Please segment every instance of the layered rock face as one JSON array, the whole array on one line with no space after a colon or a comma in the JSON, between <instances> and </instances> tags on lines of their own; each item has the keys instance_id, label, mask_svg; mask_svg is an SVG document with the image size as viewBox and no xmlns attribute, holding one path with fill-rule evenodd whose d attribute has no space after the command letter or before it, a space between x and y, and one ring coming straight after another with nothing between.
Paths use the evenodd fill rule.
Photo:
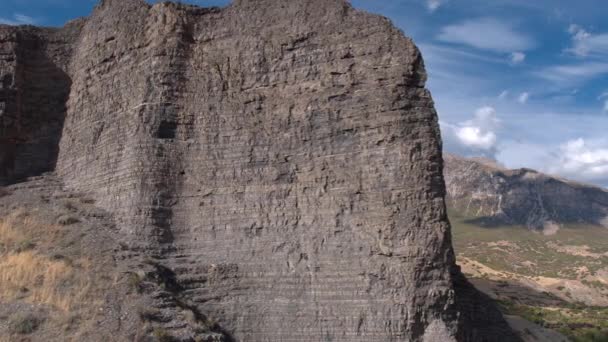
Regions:
<instances>
[{"instance_id":1,"label":"layered rock face","mask_svg":"<svg viewBox=\"0 0 608 342\"><path fill-rule=\"evenodd\" d=\"M51 152L45 167L54 167L68 188L93 195L103 207L113 213L132 252L150 256L173 272L181 293L208 316L216 319L231 338L240 341L452 341L516 340L495 308L470 287L455 266L444 202L441 147L437 118L429 92L424 87L426 76L420 52L387 19L357 11L343 0L240 0L223 9L207 9L166 3L150 6L139 0L103 0L90 18L53 33L62 38L49 38L47 31L35 31L46 47L64 46L69 60L41 51L67 78L45 93L59 104L45 112L30 113L19 108L24 101L16 87L4 89L23 123L37 115L63 123L56 161ZM14 147L11 156L1 156L6 179L19 174L14 166L21 160L42 160ZM37 143L46 135L32 130L31 141ZM14 72L9 61L0 67L3 74Z\"/></svg>"},{"instance_id":2,"label":"layered rock face","mask_svg":"<svg viewBox=\"0 0 608 342\"><path fill-rule=\"evenodd\" d=\"M445 176L448 206L466 215L477 218L483 223L494 225L523 225L533 229L554 230L556 225L569 224L587 224L608 226L608 191L600 188L573 182L549 176L529 169L509 170L484 160L463 158L451 155L445 155Z\"/></svg>"},{"instance_id":3,"label":"layered rock face","mask_svg":"<svg viewBox=\"0 0 608 342\"><path fill-rule=\"evenodd\" d=\"M0 30L0 185L44 172L53 170L57 158L59 141L66 112L66 103L70 90L70 78L66 72L71 56L71 50L79 32L79 22L73 22L61 30L51 29L39 29L31 27L20 28L4 26Z\"/></svg>"}]
</instances>

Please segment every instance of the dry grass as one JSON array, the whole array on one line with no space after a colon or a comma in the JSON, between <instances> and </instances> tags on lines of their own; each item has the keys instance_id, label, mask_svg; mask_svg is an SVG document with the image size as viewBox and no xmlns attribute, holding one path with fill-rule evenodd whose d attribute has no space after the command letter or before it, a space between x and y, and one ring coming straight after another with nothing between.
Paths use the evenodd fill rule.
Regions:
<instances>
[{"instance_id":1,"label":"dry grass","mask_svg":"<svg viewBox=\"0 0 608 342\"><path fill-rule=\"evenodd\" d=\"M16 249L20 246L37 239L44 240L40 242L53 243L61 234L61 227L54 224L43 224L30 217L24 212L20 210L4 218L0 219L0 248L0 253L5 254L7 250Z\"/></svg>"},{"instance_id":2,"label":"dry grass","mask_svg":"<svg viewBox=\"0 0 608 342\"><path fill-rule=\"evenodd\" d=\"M79 260L75 262L68 262L64 260L55 260L36 251L34 246L54 243L61 235L61 227L54 225L44 224L26 216L22 213L16 213L0 220L0 300L7 301L22 299L31 303L48 305L64 311L69 311L82 302L89 291L91 282L90 275L90 263L85 260Z\"/></svg>"},{"instance_id":3,"label":"dry grass","mask_svg":"<svg viewBox=\"0 0 608 342\"><path fill-rule=\"evenodd\" d=\"M88 280L83 278L74 268L62 261L54 261L30 251L16 253L12 253L4 257L0 264L0 300L16 300L25 296L27 301L33 303L50 305L65 311L71 310L76 304L80 303L82 297L86 294L89 287Z\"/></svg>"}]
</instances>

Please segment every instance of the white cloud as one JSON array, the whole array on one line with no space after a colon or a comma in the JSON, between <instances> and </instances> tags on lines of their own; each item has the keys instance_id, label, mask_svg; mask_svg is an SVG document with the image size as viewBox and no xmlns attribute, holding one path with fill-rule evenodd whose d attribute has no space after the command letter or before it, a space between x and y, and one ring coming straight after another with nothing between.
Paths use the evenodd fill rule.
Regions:
<instances>
[{"instance_id":1,"label":"white cloud","mask_svg":"<svg viewBox=\"0 0 608 342\"><path fill-rule=\"evenodd\" d=\"M587 181L602 182L608 180L608 141L589 141L582 138L568 141L560 146L559 151L558 158L556 158L548 169L549 172Z\"/></svg>"},{"instance_id":2,"label":"white cloud","mask_svg":"<svg viewBox=\"0 0 608 342\"><path fill-rule=\"evenodd\" d=\"M466 126L460 128L456 130L457 137L460 139L463 144L469 147L477 148L487 150L494 146L496 142L496 135L492 132L484 132L480 127L470 126Z\"/></svg>"},{"instance_id":3,"label":"white cloud","mask_svg":"<svg viewBox=\"0 0 608 342\"><path fill-rule=\"evenodd\" d=\"M585 57L592 56L601 57L608 54L608 33L598 34L591 34L579 25L573 24L569 26L568 31L571 35L572 42L572 46L565 51L567 52L580 57Z\"/></svg>"},{"instance_id":4,"label":"white cloud","mask_svg":"<svg viewBox=\"0 0 608 342\"><path fill-rule=\"evenodd\" d=\"M446 150L453 153L468 156L477 156L482 155L488 157L494 158L497 151L497 136L496 131L500 124L494 107L482 107L476 111L473 119L457 124L452 124L444 122L440 122Z\"/></svg>"},{"instance_id":5,"label":"white cloud","mask_svg":"<svg viewBox=\"0 0 608 342\"><path fill-rule=\"evenodd\" d=\"M530 95L528 92L522 92L518 98L518 102L522 104L526 104L528 102Z\"/></svg>"},{"instance_id":6,"label":"white cloud","mask_svg":"<svg viewBox=\"0 0 608 342\"><path fill-rule=\"evenodd\" d=\"M441 5L442 7L443 1L441 0L426 0L427 7L429 11L433 12L437 10Z\"/></svg>"},{"instance_id":7,"label":"white cloud","mask_svg":"<svg viewBox=\"0 0 608 342\"><path fill-rule=\"evenodd\" d=\"M10 19L2 18L0 16L0 24L9 25L18 25L20 24L15 21Z\"/></svg>"},{"instance_id":8,"label":"white cloud","mask_svg":"<svg viewBox=\"0 0 608 342\"><path fill-rule=\"evenodd\" d=\"M15 13L14 16L15 20L20 23L27 24L34 24L36 23L35 19L29 16L18 13Z\"/></svg>"},{"instance_id":9,"label":"white cloud","mask_svg":"<svg viewBox=\"0 0 608 342\"><path fill-rule=\"evenodd\" d=\"M532 143L528 142L502 141L500 150L496 158L511 168L518 168L523 167L534 168L542 172L573 180L607 186L608 182L608 141L582 138L576 138L552 145Z\"/></svg>"},{"instance_id":10,"label":"white cloud","mask_svg":"<svg viewBox=\"0 0 608 342\"><path fill-rule=\"evenodd\" d=\"M515 52L511 53L511 62L514 64L518 64L522 62L526 59L526 54L525 54L521 52Z\"/></svg>"},{"instance_id":11,"label":"white cloud","mask_svg":"<svg viewBox=\"0 0 608 342\"><path fill-rule=\"evenodd\" d=\"M564 83L562 82L573 83L583 82L601 75L608 73L608 63L600 62L588 62L584 63L552 66L544 69L536 73L537 76L553 82Z\"/></svg>"},{"instance_id":12,"label":"white cloud","mask_svg":"<svg viewBox=\"0 0 608 342\"><path fill-rule=\"evenodd\" d=\"M425 60L431 59L440 60L444 64L452 64L450 65L465 63L465 62L472 63L477 67L479 67L481 63L504 64L504 59L491 56L483 52L477 52L471 51L465 48L448 46L447 45L419 43L418 47L422 50Z\"/></svg>"},{"instance_id":13,"label":"white cloud","mask_svg":"<svg viewBox=\"0 0 608 342\"><path fill-rule=\"evenodd\" d=\"M578 25L575 24L571 24L568 29L568 31L572 36L573 40L580 40L578 41L584 40L590 37L590 34L583 28Z\"/></svg>"},{"instance_id":14,"label":"white cloud","mask_svg":"<svg viewBox=\"0 0 608 342\"><path fill-rule=\"evenodd\" d=\"M31 25L36 24L36 20L34 18L19 13L15 13L12 19L4 18L0 17L0 24L11 25L15 26L18 25Z\"/></svg>"},{"instance_id":15,"label":"white cloud","mask_svg":"<svg viewBox=\"0 0 608 342\"><path fill-rule=\"evenodd\" d=\"M504 100L508 97L509 93L509 91L505 90L501 92L498 97L500 100Z\"/></svg>"},{"instance_id":16,"label":"white cloud","mask_svg":"<svg viewBox=\"0 0 608 342\"><path fill-rule=\"evenodd\" d=\"M438 37L441 41L468 45L480 49L502 52L524 51L532 48L535 44L532 38L518 32L509 24L494 18L478 18L480 19L468 20L461 23L444 27Z\"/></svg>"},{"instance_id":17,"label":"white cloud","mask_svg":"<svg viewBox=\"0 0 608 342\"><path fill-rule=\"evenodd\" d=\"M605 100L604 105L604 109L603 107L604 112L608 113L608 100Z\"/></svg>"}]
</instances>

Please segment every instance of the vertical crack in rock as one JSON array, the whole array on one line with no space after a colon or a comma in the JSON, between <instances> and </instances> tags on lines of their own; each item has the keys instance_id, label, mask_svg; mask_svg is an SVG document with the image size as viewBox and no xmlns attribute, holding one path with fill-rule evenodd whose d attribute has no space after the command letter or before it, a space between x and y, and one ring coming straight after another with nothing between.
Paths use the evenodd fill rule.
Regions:
<instances>
[{"instance_id":1,"label":"vertical crack in rock","mask_svg":"<svg viewBox=\"0 0 608 342\"><path fill-rule=\"evenodd\" d=\"M423 59L415 45L385 18L358 11L342 0L240 0L223 9L163 3L151 6L140 0L103 0L90 17L53 33L67 36L63 45L47 37L48 46L70 46L68 64L61 58L60 69L68 75L60 89L70 89L68 100L44 118L65 114L56 171L68 188L92 194L99 204L113 213L133 253L152 257L156 268L171 276L172 291L159 289L157 295L164 310L189 310L217 321L231 341L458 341L517 340L495 307L469 285L456 267L445 207L440 134L431 94L423 87L426 80ZM193 332L175 317L169 327L186 341ZM0 95L17 104L20 94L9 86ZM3 148L2 165L25 158L26 153L7 155ZM0 65L1 77L16 73L9 60ZM62 99L61 90L42 89L35 93ZM2 40L1 49L19 50ZM16 125L28 123L23 114ZM2 27L0 34L14 30Z\"/></svg>"}]
</instances>

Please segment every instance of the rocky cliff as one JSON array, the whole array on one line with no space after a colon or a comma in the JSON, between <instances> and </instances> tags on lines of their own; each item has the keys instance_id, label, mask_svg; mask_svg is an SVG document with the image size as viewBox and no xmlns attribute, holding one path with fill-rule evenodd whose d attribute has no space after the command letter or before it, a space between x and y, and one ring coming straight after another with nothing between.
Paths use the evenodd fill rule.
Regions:
<instances>
[{"instance_id":1,"label":"rocky cliff","mask_svg":"<svg viewBox=\"0 0 608 342\"><path fill-rule=\"evenodd\" d=\"M67 190L88 194L113 216L120 230L125 265L144 258L155 268L159 286L148 293L163 319L159 324L177 339L193 340L197 333L180 313L185 308L218 321L225 341L477 341L518 340L506 326L500 313L468 284L455 265L445 207L440 134L431 96L424 86L426 78L422 57L414 44L386 19L355 10L344 0L239 0L222 10L164 3L151 6L140 0L102 0L90 17L57 29L0 27L1 130L0 182L12 183L53 169Z\"/></svg>"},{"instance_id":2,"label":"rocky cliff","mask_svg":"<svg viewBox=\"0 0 608 342\"><path fill-rule=\"evenodd\" d=\"M491 225L523 225L533 229L543 229L549 233L560 225L567 224L584 224L608 226L608 194L607 190L554 177L529 169L510 170L483 159L469 159L446 154L445 159L445 176L448 206L462 214L476 218L479 222Z\"/></svg>"}]
</instances>

